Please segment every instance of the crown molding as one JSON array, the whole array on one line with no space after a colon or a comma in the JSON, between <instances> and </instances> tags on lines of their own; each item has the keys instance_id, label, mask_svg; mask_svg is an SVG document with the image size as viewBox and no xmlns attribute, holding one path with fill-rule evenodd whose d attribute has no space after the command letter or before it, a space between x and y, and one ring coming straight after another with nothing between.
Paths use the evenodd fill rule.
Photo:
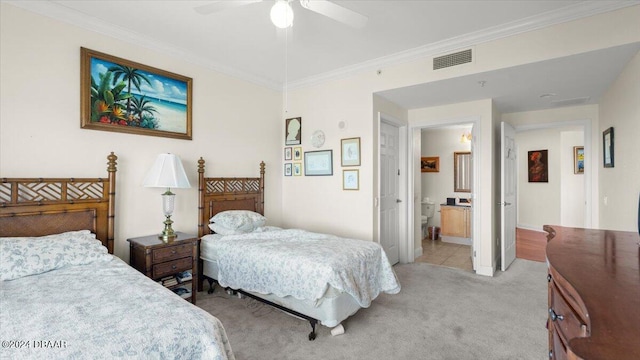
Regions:
<instances>
[{"instance_id":1,"label":"crown molding","mask_svg":"<svg viewBox=\"0 0 640 360\"><path fill-rule=\"evenodd\" d=\"M165 54L208 69L220 73L278 91L282 91L282 83L274 80L246 72L240 71L231 67L216 63L208 59L165 42L159 41L142 34L108 23L99 19L88 16L61 4L48 1L35 1L3 0L2 2L8 3L19 8L72 25L145 48Z\"/></svg>"},{"instance_id":2,"label":"crown molding","mask_svg":"<svg viewBox=\"0 0 640 360\"><path fill-rule=\"evenodd\" d=\"M471 33L422 46L346 67L291 82L287 85L290 90L319 84L327 81L341 79L360 73L377 70L382 67L386 67L423 58L427 58L471 47L483 43L539 29L550 26L616 10L627 7L640 4L638 0L627 1L622 0L614 1L587 1L556 10Z\"/></svg>"},{"instance_id":3,"label":"crown molding","mask_svg":"<svg viewBox=\"0 0 640 360\"><path fill-rule=\"evenodd\" d=\"M482 43L546 27L640 4L640 0L614 0L612 1L585 1L556 10L497 26L389 55L287 83L285 88L289 90L316 85L327 81L341 79L357 74L407 62L422 58L443 54ZM232 68L215 62L170 44L153 39L145 35L128 30L78 12L61 4L48 1L31 1L3 0L2 2L91 31L177 58L223 74L278 91L284 91L285 86L282 82Z\"/></svg>"}]
</instances>

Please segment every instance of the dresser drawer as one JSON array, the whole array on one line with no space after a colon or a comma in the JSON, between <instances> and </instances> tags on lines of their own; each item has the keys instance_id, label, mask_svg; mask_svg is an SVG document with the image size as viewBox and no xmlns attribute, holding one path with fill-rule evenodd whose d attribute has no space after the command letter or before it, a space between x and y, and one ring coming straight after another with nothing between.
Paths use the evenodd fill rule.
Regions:
<instances>
[{"instance_id":1,"label":"dresser drawer","mask_svg":"<svg viewBox=\"0 0 640 360\"><path fill-rule=\"evenodd\" d=\"M568 359L566 350L566 346L560 338L555 330L554 325L552 325L550 329L551 330L553 347L550 351L549 358L555 360L564 360Z\"/></svg>"},{"instance_id":2,"label":"dresser drawer","mask_svg":"<svg viewBox=\"0 0 640 360\"><path fill-rule=\"evenodd\" d=\"M193 263L193 257L187 257L176 260L158 264L153 265L152 272L152 278L157 279L167 275L172 275L178 272L187 270L192 269Z\"/></svg>"},{"instance_id":3,"label":"dresser drawer","mask_svg":"<svg viewBox=\"0 0 640 360\"><path fill-rule=\"evenodd\" d=\"M156 263L176 259L183 257L192 255L193 250L193 246L190 244L183 244L157 249L152 250L152 259L153 263Z\"/></svg>"},{"instance_id":4,"label":"dresser drawer","mask_svg":"<svg viewBox=\"0 0 640 360\"><path fill-rule=\"evenodd\" d=\"M553 282L552 281L550 299L551 301L549 311L550 320L559 335L565 342L576 337L584 337L588 334L586 333L587 327L569 305Z\"/></svg>"}]
</instances>

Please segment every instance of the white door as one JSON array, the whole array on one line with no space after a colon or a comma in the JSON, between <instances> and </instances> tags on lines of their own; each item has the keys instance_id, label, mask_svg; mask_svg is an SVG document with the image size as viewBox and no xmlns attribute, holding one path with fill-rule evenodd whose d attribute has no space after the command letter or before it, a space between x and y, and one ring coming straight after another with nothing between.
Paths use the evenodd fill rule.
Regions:
<instances>
[{"instance_id":1,"label":"white door","mask_svg":"<svg viewBox=\"0 0 640 360\"><path fill-rule=\"evenodd\" d=\"M380 239L381 245L385 251L391 264L396 264L399 260L399 207L400 203L399 194L399 128L384 122L380 123L380 209Z\"/></svg>"},{"instance_id":2,"label":"white door","mask_svg":"<svg viewBox=\"0 0 640 360\"><path fill-rule=\"evenodd\" d=\"M500 199L501 215L501 270L504 272L515 259L516 255L516 194L517 176L516 159L515 136L515 129L509 123L501 122L501 195Z\"/></svg>"}]
</instances>

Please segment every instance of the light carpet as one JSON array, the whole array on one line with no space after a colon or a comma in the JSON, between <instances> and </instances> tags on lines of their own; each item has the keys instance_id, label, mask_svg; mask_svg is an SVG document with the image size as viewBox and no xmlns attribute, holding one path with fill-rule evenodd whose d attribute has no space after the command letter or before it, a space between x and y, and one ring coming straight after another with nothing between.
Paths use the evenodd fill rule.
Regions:
<instances>
[{"instance_id":1,"label":"light carpet","mask_svg":"<svg viewBox=\"0 0 640 360\"><path fill-rule=\"evenodd\" d=\"M344 322L345 335L331 336L329 327L317 326L317 340L309 341L307 336L311 329L309 323L251 299L228 295L217 286L214 294L198 293L197 305L222 320L237 360L279 359L535 359L547 359L547 332L545 328L547 301L546 263L517 259L506 272L497 272L494 277L484 277L461 270L420 263L396 265L394 269L402 286L401 293L394 295L381 294L369 308L362 309Z\"/></svg>"}]
</instances>

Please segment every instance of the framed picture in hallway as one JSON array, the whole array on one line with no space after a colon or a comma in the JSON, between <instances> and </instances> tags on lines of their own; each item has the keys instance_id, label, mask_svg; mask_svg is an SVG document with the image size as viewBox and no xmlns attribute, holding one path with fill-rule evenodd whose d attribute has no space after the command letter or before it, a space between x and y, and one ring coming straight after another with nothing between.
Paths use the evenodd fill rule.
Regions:
<instances>
[{"instance_id":1,"label":"framed picture in hallway","mask_svg":"<svg viewBox=\"0 0 640 360\"><path fill-rule=\"evenodd\" d=\"M439 172L439 157L421 157L421 172Z\"/></svg>"},{"instance_id":2,"label":"framed picture in hallway","mask_svg":"<svg viewBox=\"0 0 640 360\"><path fill-rule=\"evenodd\" d=\"M574 146L574 174L584 174L584 147L582 146Z\"/></svg>"},{"instance_id":3,"label":"framed picture in hallway","mask_svg":"<svg viewBox=\"0 0 640 360\"><path fill-rule=\"evenodd\" d=\"M537 150L533 151L528 151L528 182L541 182L548 183L548 150Z\"/></svg>"},{"instance_id":4,"label":"framed picture in hallway","mask_svg":"<svg viewBox=\"0 0 640 360\"><path fill-rule=\"evenodd\" d=\"M81 93L80 97L81 107L81 128L192 140L192 79L187 77L81 47Z\"/></svg>"}]
</instances>

